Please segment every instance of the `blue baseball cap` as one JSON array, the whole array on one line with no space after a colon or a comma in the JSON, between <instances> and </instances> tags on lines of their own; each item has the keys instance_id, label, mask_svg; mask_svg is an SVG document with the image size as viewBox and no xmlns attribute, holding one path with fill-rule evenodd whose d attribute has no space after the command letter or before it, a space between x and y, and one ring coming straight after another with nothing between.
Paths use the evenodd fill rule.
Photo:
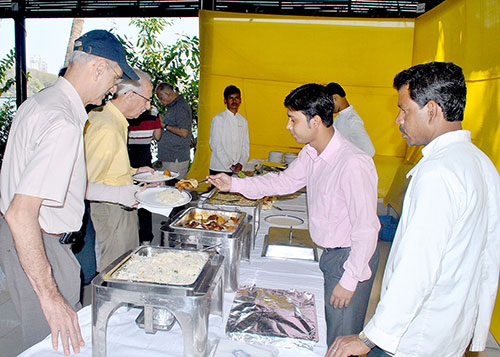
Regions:
<instances>
[{"instance_id":1,"label":"blue baseball cap","mask_svg":"<svg viewBox=\"0 0 500 357\"><path fill-rule=\"evenodd\" d=\"M81 51L117 62L123 72L122 78L125 78L135 80L139 80L139 77L127 63L125 52L121 43L114 35L107 31L103 30L93 30L84 34L75 41L74 48L75 51Z\"/></svg>"}]
</instances>

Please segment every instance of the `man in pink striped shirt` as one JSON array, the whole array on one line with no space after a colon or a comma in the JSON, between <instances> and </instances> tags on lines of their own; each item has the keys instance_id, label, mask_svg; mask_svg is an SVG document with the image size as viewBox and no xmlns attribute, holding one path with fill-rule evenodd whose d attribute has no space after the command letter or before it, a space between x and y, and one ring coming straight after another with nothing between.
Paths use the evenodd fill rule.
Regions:
<instances>
[{"instance_id":1,"label":"man in pink striped shirt","mask_svg":"<svg viewBox=\"0 0 500 357\"><path fill-rule=\"evenodd\" d=\"M376 212L377 190L378 179L373 160L341 135L333 126L333 99L328 95L325 86L315 84L306 84L292 91L286 98L284 103L287 108L288 122L286 127L298 143L306 144L299 154L286 170L280 173L270 173L263 176L240 179L223 174L208 176L209 182L223 191L238 192L251 199L256 199L268 195L283 195L292 193L306 186L308 198L309 228L312 239L316 244L324 248L319 264L324 276L325 312L327 327L327 344L332 344L336 337L345 334L357 334L362 330L370 293L378 263L377 238L380 225Z\"/></svg>"}]
</instances>

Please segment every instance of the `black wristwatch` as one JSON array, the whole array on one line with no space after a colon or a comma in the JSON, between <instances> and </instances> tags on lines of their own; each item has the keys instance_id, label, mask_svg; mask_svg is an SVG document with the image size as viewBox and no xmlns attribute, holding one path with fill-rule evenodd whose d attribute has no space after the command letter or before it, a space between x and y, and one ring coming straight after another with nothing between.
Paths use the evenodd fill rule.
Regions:
<instances>
[{"instance_id":1,"label":"black wristwatch","mask_svg":"<svg viewBox=\"0 0 500 357\"><path fill-rule=\"evenodd\" d=\"M373 349L376 345L371 341L368 338L365 334L364 331L361 331L358 336L362 341L368 348Z\"/></svg>"}]
</instances>

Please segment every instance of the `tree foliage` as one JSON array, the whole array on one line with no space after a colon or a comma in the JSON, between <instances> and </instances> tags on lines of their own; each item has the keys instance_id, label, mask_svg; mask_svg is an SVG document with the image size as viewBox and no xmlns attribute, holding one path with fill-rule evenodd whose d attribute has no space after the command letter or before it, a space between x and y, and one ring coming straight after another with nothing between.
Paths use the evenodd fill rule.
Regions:
<instances>
[{"instance_id":1,"label":"tree foliage","mask_svg":"<svg viewBox=\"0 0 500 357\"><path fill-rule=\"evenodd\" d=\"M11 124L15 114L14 100L10 98L0 105L0 163L3 159L3 156ZM15 65L15 53L12 48L5 58L0 59L0 96L9 90L9 88L15 84L15 78L13 78L8 75L8 71Z\"/></svg>"},{"instance_id":2,"label":"tree foliage","mask_svg":"<svg viewBox=\"0 0 500 357\"><path fill-rule=\"evenodd\" d=\"M128 59L132 66L149 73L152 77L154 87L161 82L171 83L178 93L182 94L191 106L193 114L193 126L197 127L199 91L198 93L200 56L199 51L199 39L195 36L191 37L184 35L178 38L174 44L163 44L158 37L164 30L173 25L173 22L162 18L133 18L129 24L138 28L138 40L134 43L124 35L116 34L124 46ZM152 103L162 112L166 110L155 98Z\"/></svg>"}]
</instances>

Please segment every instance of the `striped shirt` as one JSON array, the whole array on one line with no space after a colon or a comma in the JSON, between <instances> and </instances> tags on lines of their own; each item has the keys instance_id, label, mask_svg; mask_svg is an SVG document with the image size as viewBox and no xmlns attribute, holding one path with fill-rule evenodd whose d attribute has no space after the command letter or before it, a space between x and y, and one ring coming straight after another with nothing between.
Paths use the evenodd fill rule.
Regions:
<instances>
[{"instance_id":1,"label":"striped shirt","mask_svg":"<svg viewBox=\"0 0 500 357\"><path fill-rule=\"evenodd\" d=\"M155 129L161 129L161 123L159 118L145 113L143 113L138 119L129 120L129 132L128 145L149 145L153 138L153 134Z\"/></svg>"}]
</instances>

